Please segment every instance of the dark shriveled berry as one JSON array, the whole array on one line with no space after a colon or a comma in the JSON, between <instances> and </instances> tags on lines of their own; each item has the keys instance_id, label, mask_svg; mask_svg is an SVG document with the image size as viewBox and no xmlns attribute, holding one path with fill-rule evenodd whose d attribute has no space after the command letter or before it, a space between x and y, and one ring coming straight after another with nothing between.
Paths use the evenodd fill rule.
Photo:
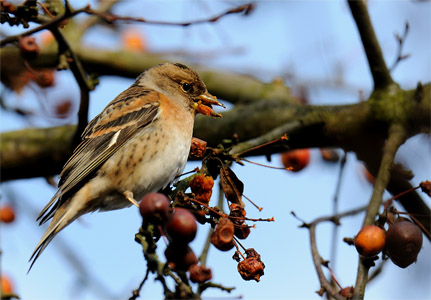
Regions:
<instances>
[{"instance_id":1,"label":"dark shriveled berry","mask_svg":"<svg viewBox=\"0 0 431 300\"><path fill-rule=\"evenodd\" d=\"M219 219L219 222L216 227L214 231L211 235L211 243L218 249L222 251L227 251L233 248L234 246L233 238L234 236L234 224L227 218L224 217Z\"/></svg>"},{"instance_id":2,"label":"dark shriveled berry","mask_svg":"<svg viewBox=\"0 0 431 300\"><path fill-rule=\"evenodd\" d=\"M248 225L244 224L245 225L235 226L234 233L235 236L240 239L246 239L250 233L250 227Z\"/></svg>"},{"instance_id":3,"label":"dark shriveled berry","mask_svg":"<svg viewBox=\"0 0 431 300\"><path fill-rule=\"evenodd\" d=\"M167 263L172 269L185 271L191 266L198 263L198 261L196 256L192 249L186 244L181 243L177 243L169 243L164 253L167 260Z\"/></svg>"},{"instance_id":4,"label":"dark shriveled berry","mask_svg":"<svg viewBox=\"0 0 431 300\"><path fill-rule=\"evenodd\" d=\"M408 221L400 221L390 226L387 232L386 237L386 244L385 251L394 264L402 268L406 268L411 264L416 261L418 254L421 249L423 240L422 233L418 226Z\"/></svg>"},{"instance_id":5,"label":"dark shriveled berry","mask_svg":"<svg viewBox=\"0 0 431 300\"><path fill-rule=\"evenodd\" d=\"M197 226L196 219L193 214L186 209L182 208L175 208L174 212L171 215L166 226L167 232L170 238L174 241L178 243L184 243L186 244L190 242L195 238L197 230Z\"/></svg>"},{"instance_id":6,"label":"dark shriveled berry","mask_svg":"<svg viewBox=\"0 0 431 300\"><path fill-rule=\"evenodd\" d=\"M164 222L168 219L169 215L169 211L170 203L168 197L163 194L159 193L149 193L143 197L139 205L139 210L141 215L145 221L155 223L159 223L159 224Z\"/></svg>"},{"instance_id":7,"label":"dark shriveled berry","mask_svg":"<svg viewBox=\"0 0 431 300\"><path fill-rule=\"evenodd\" d=\"M202 283L204 282L212 279L212 273L210 268L207 268L201 265L195 264L190 266L188 270L190 274L190 280L195 283Z\"/></svg>"},{"instance_id":8,"label":"dark shriveled berry","mask_svg":"<svg viewBox=\"0 0 431 300\"><path fill-rule=\"evenodd\" d=\"M39 53L39 48L35 38L28 36L24 36L26 37L22 37L19 41L19 45L20 51L22 56L29 59L35 58Z\"/></svg>"},{"instance_id":9,"label":"dark shriveled berry","mask_svg":"<svg viewBox=\"0 0 431 300\"><path fill-rule=\"evenodd\" d=\"M348 287L346 287L341 289L339 292L339 294L347 299L352 299L354 291L354 287L352 286Z\"/></svg>"},{"instance_id":10,"label":"dark shriveled berry","mask_svg":"<svg viewBox=\"0 0 431 300\"><path fill-rule=\"evenodd\" d=\"M241 276L245 280L254 280L258 282L260 281L260 277L264 275L265 264L261 261L261 257L255 249L250 248L245 251L246 256L248 257L244 260L238 263L237 269Z\"/></svg>"}]
</instances>

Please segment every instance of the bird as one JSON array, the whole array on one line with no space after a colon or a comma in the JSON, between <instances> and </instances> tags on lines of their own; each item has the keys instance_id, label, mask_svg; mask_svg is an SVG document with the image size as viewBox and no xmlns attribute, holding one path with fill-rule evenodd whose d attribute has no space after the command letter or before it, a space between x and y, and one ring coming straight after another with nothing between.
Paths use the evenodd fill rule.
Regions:
<instances>
[{"instance_id":1,"label":"bird","mask_svg":"<svg viewBox=\"0 0 431 300\"><path fill-rule=\"evenodd\" d=\"M194 70L181 63L165 63L154 66L140 74L132 85L117 96L93 119L89 122L82 134L81 141L65 164L59 176L58 190L49 202L42 210L37 219L42 224L52 220L30 258L30 269L46 247L59 232L79 217L89 212L115 210L131 206L135 199L141 199L144 195L164 189L172 183L184 170L190 149L192 138L195 115L199 113L214 117L222 117L212 109L212 105L226 107L209 93L205 84Z\"/></svg>"}]
</instances>

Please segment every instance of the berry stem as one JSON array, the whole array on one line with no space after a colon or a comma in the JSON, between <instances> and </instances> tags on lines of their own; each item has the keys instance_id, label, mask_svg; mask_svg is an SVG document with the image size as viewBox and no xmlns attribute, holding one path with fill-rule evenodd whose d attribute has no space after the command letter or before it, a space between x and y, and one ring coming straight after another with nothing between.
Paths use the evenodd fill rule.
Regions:
<instances>
[{"instance_id":1,"label":"berry stem","mask_svg":"<svg viewBox=\"0 0 431 300\"><path fill-rule=\"evenodd\" d=\"M246 250L246 248L240 243L238 239L234 236L233 238L235 243L238 243L245 252Z\"/></svg>"},{"instance_id":2,"label":"berry stem","mask_svg":"<svg viewBox=\"0 0 431 300\"><path fill-rule=\"evenodd\" d=\"M234 244L236 248L238 253L240 254L244 261L246 259L242 253L241 252L238 246L238 245L235 240L236 240L234 237L235 241L234 239Z\"/></svg>"},{"instance_id":3,"label":"berry stem","mask_svg":"<svg viewBox=\"0 0 431 300\"><path fill-rule=\"evenodd\" d=\"M249 163L264 167L273 169L282 170L289 170L289 171L293 170L293 167L278 167L262 164L255 162L249 160L241 157L239 158L241 161L245 161Z\"/></svg>"},{"instance_id":4,"label":"berry stem","mask_svg":"<svg viewBox=\"0 0 431 300\"><path fill-rule=\"evenodd\" d=\"M243 194L242 196L247 200L255 207L260 211L262 211L263 207L260 207L256 204L249 198Z\"/></svg>"},{"instance_id":5,"label":"berry stem","mask_svg":"<svg viewBox=\"0 0 431 300\"><path fill-rule=\"evenodd\" d=\"M419 188L421 186L417 186L409 189L394 196L386 201L384 206L384 210L386 210L391 203L398 198L402 196Z\"/></svg>"},{"instance_id":6,"label":"berry stem","mask_svg":"<svg viewBox=\"0 0 431 300\"><path fill-rule=\"evenodd\" d=\"M276 139L265 143L260 145L255 146L251 148L245 150L235 155L238 156L238 157L248 152L259 149L272 144L277 143L281 141L287 141L288 139L286 134L285 134L281 137Z\"/></svg>"}]
</instances>

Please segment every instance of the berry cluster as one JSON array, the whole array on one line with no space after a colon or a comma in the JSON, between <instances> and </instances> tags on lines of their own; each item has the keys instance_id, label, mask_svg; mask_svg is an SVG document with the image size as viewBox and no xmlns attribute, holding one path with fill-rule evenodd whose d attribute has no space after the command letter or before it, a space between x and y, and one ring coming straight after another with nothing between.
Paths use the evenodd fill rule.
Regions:
<instances>
[{"instance_id":1,"label":"berry cluster","mask_svg":"<svg viewBox=\"0 0 431 300\"><path fill-rule=\"evenodd\" d=\"M390 211L379 217L378 225L372 225L364 226L355 237L354 242L356 248L359 254L365 257L374 257L383 251L385 257L389 257L394 264L401 268L405 268L415 262L421 249L423 240L422 233L419 227L408 219L401 217L397 217L394 221L394 213ZM386 231L383 224L388 223L388 228Z\"/></svg>"},{"instance_id":2,"label":"berry cluster","mask_svg":"<svg viewBox=\"0 0 431 300\"><path fill-rule=\"evenodd\" d=\"M18 25L22 24L24 28L29 28L29 21L35 21L36 17L38 16L38 12L37 1L33 0L29 1L24 1L23 5L15 5L13 1L0 0L0 6L2 14L1 23L2 24L7 22L10 26Z\"/></svg>"},{"instance_id":3,"label":"berry cluster","mask_svg":"<svg viewBox=\"0 0 431 300\"><path fill-rule=\"evenodd\" d=\"M214 230L210 237L210 241L213 246L222 251L228 251L236 247L234 258L238 263L237 269L243 280L254 280L259 281L264 272L265 266L259 254L253 248L247 249L242 246L238 239L246 239L250 233L250 226L246 224L246 220L258 221L246 217L244 205L240 199L242 192L241 183L230 168L223 166L223 179L227 198L236 202L230 202L228 215L219 208L209 206L214 181L213 177L202 173L194 174L189 181L190 193L186 193L182 190L171 193L172 201L165 195L160 193L149 193L141 199L139 206L140 213L143 219L143 224L140 230L141 235L152 232L144 238L147 242L152 240L154 244L153 249L147 248L147 253L155 253L156 243L161 236L166 237L167 246L164 252L167 267L178 272L188 272L190 281L196 283L204 283L212 278L211 269L199 264L198 259L189 244L195 238L198 228L198 224L210 224ZM240 250L240 246L244 250L244 255ZM136 240L142 244L141 239ZM264 221L273 221L269 219Z\"/></svg>"},{"instance_id":4,"label":"berry cluster","mask_svg":"<svg viewBox=\"0 0 431 300\"><path fill-rule=\"evenodd\" d=\"M149 193L141 201L139 207L140 214L143 218L143 223L147 225L151 224L159 226L159 234L164 234L169 238L169 243L165 251L165 256L167 260L167 265L174 270L186 271L190 270L190 280L193 282L204 282L212 278L211 270L197 264L198 262L197 258L193 251L188 244L195 238L197 231L197 226L196 219L190 211L184 208L177 208L171 209L168 197L160 193Z\"/></svg>"}]
</instances>

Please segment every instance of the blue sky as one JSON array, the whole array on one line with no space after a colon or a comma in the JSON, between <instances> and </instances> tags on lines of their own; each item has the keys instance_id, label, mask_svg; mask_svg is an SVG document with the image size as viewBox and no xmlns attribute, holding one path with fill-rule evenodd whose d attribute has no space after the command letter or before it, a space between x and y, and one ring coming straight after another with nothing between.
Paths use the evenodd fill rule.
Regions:
<instances>
[{"instance_id":1,"label":"blue sky","mask_svg":"<svg viewBox=\"0 0 431 300\"><path fill-rule=\"evenodd\" d=\"M266 81L279 76L287 77L287 84L308 84L311 101L316 104L341 104L358 102L360 89L367 96L373 86L367 64L354 22L345 1L271 1L258 4L255 11L248 17L230 15L214 24L206 24L184 28L147 25L134 25L145 36L151 51L183 51L195 53L217 50L241 49L241 53L237 55L222 54L206 59L193 56L193 63L250 74ZM146 270L139 245L132 239L140 224L140 218L136 208L84 216L63 231L49 246L27 276L28 258L43 232L33 219L56 191L41 178L4 183L0 187L3 202L14 201L18 214L16 223L1 227L2 270L14 279L17 293L24 299L123 299L131 295L131 290L137 287ZM236 264L231 258L233 252L221 252L211 247L208 264L213 270L214 282L238 287L231 295L241 295L246 299L320 299L314 292L320 288L311 260L307 231L297 227L301 224L288 213L293 211L307 222L331 212L339 165L322 162L317 149L312 151L311 163L304 171L295 174L248 164L234 167L235 172L245 185L244 194L265 208L260 213L252 207L247 207L248 216L265 218L275 216L275 223L258 223L245 244L258 250L266 266L265 274L259 283L242 281L236 270ZM405 21L410 23L410 32L403 50L412 56L396 68L392 76L405 88L413 88L418 81L429 82L431 78L431 4L412 1L369 1L370 14L387 62L391 64L398 48L393 34L403 32ZM406 269L400 269L389 262L385 266L383 275L369 286L366 299L426 299L431 297L429 284L431 267L429 241L425 241L417 263ZM118 14L145 17L158 20L179 21L211 16L241 2L177 1L123 1L115 10ZM338 203L341 211L360 206L368 202L372 189L363 176L354 154L349 153ZM429 138L419 135L403 145L397 157L415 172L414 184L430 178L431 152ZM131 84L133 80L105 77L91 96L90 116L94 116L114 97ZM340 241L334 271L342 285L354 285L357 265L357 252ZM47 106L62 97L79 98L79 92L69 72L59 72L57 86L44 92L41 97ZM104 294L99 294L78 280L77 273L64 258L62 245L77 255L85 267L103 286ZM34 126L49 126L58 123L41 113L28 122L9 113L1 112L1 131ZM91 46L119 47L120 39L112 32L101 28L90 32L85 40ZM7 91L5 98L9 103L37 108L34 86L16 97ZM323 258L329 259L331 224L322 224L318 229L318 247ZM359 231L363 215L342 220L339 237L352 236ZM161 289L159 283L149 279L142 292L146 299L161 299ZM200 253L208 226L199 226L198 238L191 244L196 253ZM230 295L216 291L208 291L206 297L229 297ZM341 88L333 84L340 75L345 82ZM274 154L271 165L280 165L279 156ZM189 163L185 170L192 170L197 163ZM84 1L72 1L78 8ZM255 161L268 164L265 160L256 157ZM2 31L12 32L3 24Z\"/></svg>"}]
</instances>

